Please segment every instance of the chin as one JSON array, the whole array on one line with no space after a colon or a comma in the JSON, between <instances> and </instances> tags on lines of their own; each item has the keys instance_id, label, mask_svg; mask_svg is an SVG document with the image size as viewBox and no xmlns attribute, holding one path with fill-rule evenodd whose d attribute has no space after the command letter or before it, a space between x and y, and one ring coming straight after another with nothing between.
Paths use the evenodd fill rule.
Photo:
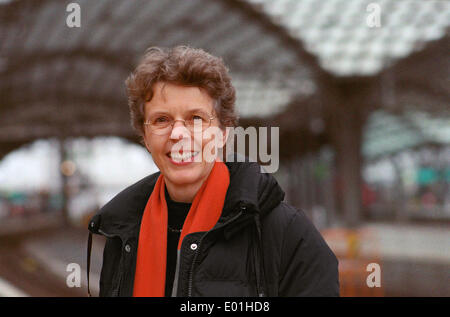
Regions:
<instances>
[{"instance_id":1,"label":"chin","mask_svg":"<svg viewBox=\"0 0 450 317\"><path fill-rule=\"evenodd\" d=\"M168 173L164 175L167 180L174 184L181 185L183 185L195 183L201 180L201 173L199 172L194 169L192 170L187 170L171 171Z\"/></svg>"}]
</instances>

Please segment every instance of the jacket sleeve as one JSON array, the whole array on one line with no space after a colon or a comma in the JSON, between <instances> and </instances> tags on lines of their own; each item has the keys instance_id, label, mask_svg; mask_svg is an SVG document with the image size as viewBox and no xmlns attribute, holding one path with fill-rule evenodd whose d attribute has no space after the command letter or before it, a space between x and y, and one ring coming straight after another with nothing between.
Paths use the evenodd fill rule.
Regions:
<instances>
[{"instance_id":1,"label":"jacket sleeve","mask_svg":"<svg viewBox=\"0 0 450 317\"><path fill-rule=\"evenodd\" d=\"M297 211L290 222L286 229L282 247L280 269L281 277L279 287L279 296L339 296L339 285L338 262L336 257L313 224L302 211Z\"/></svg>"}]
</instances>

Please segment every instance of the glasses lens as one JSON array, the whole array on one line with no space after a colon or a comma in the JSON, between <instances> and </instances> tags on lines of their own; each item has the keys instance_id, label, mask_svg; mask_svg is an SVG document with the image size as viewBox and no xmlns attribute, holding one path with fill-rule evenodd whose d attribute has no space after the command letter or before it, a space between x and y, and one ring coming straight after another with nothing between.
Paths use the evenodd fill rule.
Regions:
<instances>
[{"instance_id":1,"label":"glasses lens","mask_svg":"<svg viewBox=\"0 0 450 317\"><path fill-rule=\"evenodd\" d=\"M163 115L156 115L151 117L150 117L148 121L148 125L153 133L161 135L168 133L171 127L173 121L170 117Z\"/></svg>"},{"instance_id":2,"label":"glasses lens","mask_svg":"<svg viewBox=\"0 0 450 317\"><path fill-rule=\"evenodd\" d=\"M151 130L153 134L160 135L164 135L169 134L171 130L171 126L167 126L169 127L161 128L152 128Z\"/></svg>"},{"instance_id":3,"label":"glasses lens","mask_svg":"<svg viewBox=\"0 0 450 317\"><path fill-rule=\"evenodd\" d=\"M209 127L210 123L209 115L205 113L197 113L195 114L194 114L188 119L185 122L187 128L192 131L203 131Z\"/></svg>"},{"instance_id":4,"label":"glasses lens","mask_svg":"<svg viewBox=\"0 0 450 317\"><path fill-rule=\"evenodd\" d=\"M170 133L175 121L170 117L165 115L158 114L150 117L146 124L150 129L152 133L159 135L164 135ZM196 113L191 114L184 120L184 124L186 128L192 132L199 131L204 131L210 126L211 122L211 116L208 114L200 111Z\"/></svg>"}]
</instances>

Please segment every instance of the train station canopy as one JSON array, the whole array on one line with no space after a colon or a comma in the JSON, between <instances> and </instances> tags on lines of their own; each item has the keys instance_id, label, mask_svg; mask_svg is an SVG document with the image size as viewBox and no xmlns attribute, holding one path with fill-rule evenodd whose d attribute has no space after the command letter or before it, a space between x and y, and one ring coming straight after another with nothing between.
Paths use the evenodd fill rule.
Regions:
<instances>
[{"instance_id":1,"label":"train station canopy","mask_svg":"<svg viewBox=\"0 0 450 317\"><path fill-rule=\"evenodd\" d=\"M0 156L21 145L40 138L78 136L117 135L133 139L133 133L129 123L124 81L149 46L187 45L201 48L223 58L229 68L237 90L237 108L242 120L262 120L270 123L272 117L283 115L300 119L304 114L302 106L288 112L287 107L294 100L304 100L325 94L334 83L343 81L374 80L382 87L381 110L369 118L365 155L376 155L406 146L399 135L410 141L403 133L381 134L380 124L397 130L409 129L419 140L448 140L448 130L438 128L431 134L423 130L423 124L415 124L411 131L411 115L404 116L403 111L414 111L413 118L423 118L430 112L434 117L448 115L450 66L448 52L449 45L450 1L392 0L375 1L380 8L380 27L370 27L367 20L372 12L368 6L374 1L360 0L198 0L76 1L81 11L80 27L69 27L66 22L68 1L1 0L0 6ZM448 121L442 120L421 122L446 125ZM393 141L385 146L378 141L387 139Z\"/></svg>"}]
</instances>

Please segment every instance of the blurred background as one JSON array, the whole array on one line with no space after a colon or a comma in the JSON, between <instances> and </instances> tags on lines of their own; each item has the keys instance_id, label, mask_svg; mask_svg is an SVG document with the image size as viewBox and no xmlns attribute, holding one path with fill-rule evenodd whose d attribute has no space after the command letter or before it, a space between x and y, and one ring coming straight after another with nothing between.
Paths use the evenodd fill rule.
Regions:
<instances>
[{"instance_id":1,"label":"blurred background","mask_svg":"<svg viewBox=\"0 0 450 317\"><path fill-rule=\"evenodd\" d=\"M286 201L307 213L338 257L342 296L450 296L450 1L436 0L141 0L52 1L0 0L0 296L86 296L86 265L87 221L105 203L124 188L158 169L135 136L130 125L124 81L149 46L187 45L202 48L225 59L237 90L237 108L242 127L279 127L280 169L274 174L286 192ZM97 294L104 240L95 236L91 273L92 292ZM69 288L66 283L68 263L79 263L82 275L80 287ZM377 263L381 271L379 287L369 287L374 275L369 263Z\"/></svg>"}]
</instances>

